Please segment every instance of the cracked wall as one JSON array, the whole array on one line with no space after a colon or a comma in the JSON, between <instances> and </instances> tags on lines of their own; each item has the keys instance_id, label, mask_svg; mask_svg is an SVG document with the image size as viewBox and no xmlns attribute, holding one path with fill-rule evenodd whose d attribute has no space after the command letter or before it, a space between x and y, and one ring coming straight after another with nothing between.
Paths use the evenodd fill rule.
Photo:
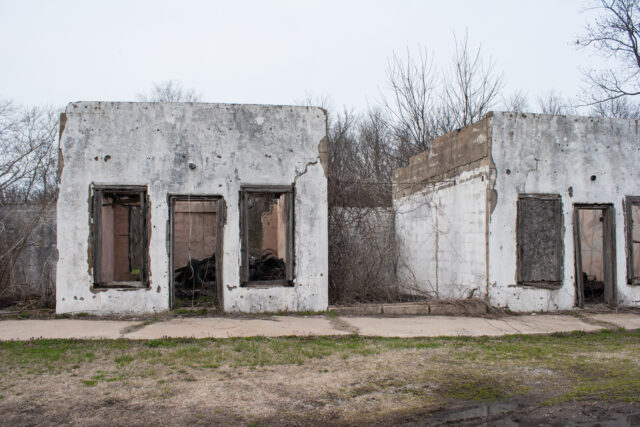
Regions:
<instances>
[{"instance_id":1,"label":"cracked wall","mask_svg":"<svg viewBox=\"0 0 640 427\"><path fill-rule=\"evenodd\" d=\"M494 113L492 119L492 157L495 163L497 204L489 225L489 257L491 261L489 275L489 296L492 304L507 307L515 311L560 310L574 308L576 301L573 220L574 204L613 204L615 218L615 239L616 303L620 306L640 306L640 287L627 285L625 223L623 201L626 196L640 195L640 136L636 120L506 113ZM561 195L564 228L562 237L564 250L562 287L556 290L517 286L516 217L518 193L547 193Z\"/></svg>"},{"instance_id":2,"label":"cracked wall","mask_svg":"<svg viewBox=\"0 0 640 427\"><path fill-rule=\"evenodd\" d=\"M432 151L414 156L408 166L394 172L394 203L399 251L398 273L400 282L443 298L460 298L484 296L494 305L517 311L542 311L571 309L577 304L576 295L573 220L574 204L604 204L613 206L615 217L615 304L619 306L640 306L640 286L627 285L627 274L624 200L626 196L640 196L640 137L637 121L631 120L507 113L489 113L481 122L434 140ZM563 254L562 283L559 289L546 289L519 285L517 278L517 194L543 193L560 195L562 205L562 238Z\"/></svg>"},{"instance_id":3,"label":"cracked wall","mask_svg":"<svg viewBox=\"0 0 640 427\"><path fill-rule=\"evenodd\" d=\"M252 312L295 311L318 311L327 309L327 183L321 160L323 143L326 137L326 113L320 108L217 104L186 104L81 102L68 104L65 115L66 120L60 141L60 151L65 161L60 177L60 190L57 209L58 225L57 312L130 313L157 312L169 309L168 195L200 195L223 196L227 208L223 237L223 302L225 311ZM149 249L150 285L149 289L93 291L91 270L87 269L89 252L89 188L92 183L103 185L147 185L151 226ZM289 185L295 184L294 219L295 281L292 287L277 286L257 288L240 288L239 265L241 259L240 248L239 195L241 185Z\"/></svg>"},{"instance_id":4,"label":"cracked wall","mask_svg":"<svg viewBox=\"0 0 640 427\"><path fill-rule=\"evenodd\" d=\"M488 118L473 125L443 136L433 141L431 150L412 157L408 166L394 172L393 184L395 224L399 258L398 263L398 281L409 293L425 293L440 298L451 299L486 296L487 274L486 244L488 197L488 183L491 171L489 147Z\"/></svg>"}]
</instances>

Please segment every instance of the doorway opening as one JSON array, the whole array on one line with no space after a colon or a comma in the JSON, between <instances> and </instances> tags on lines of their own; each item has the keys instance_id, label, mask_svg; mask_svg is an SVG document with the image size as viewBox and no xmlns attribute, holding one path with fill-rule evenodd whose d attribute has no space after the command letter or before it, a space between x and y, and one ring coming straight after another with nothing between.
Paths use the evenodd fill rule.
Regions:
<instances>
[{"instance_id":1,"label":"doorway opening","mask_svg":"<svg viewBox=\"0 0 640 427\"><path fill-rule=\"evenodd\" d=\"M576 274L576 295L578 306L600 304L615 305L615 243L613 205L575 205L574 216L574 231Z\"/></svg>"},{"instance_id":2,"label":"doorway opening","mask_svg":"<svg viewBox=\"0 0 640 427\"><path fill-rule=\"evenodd\" d=\"M170 213L170 237L171 305L172 309L184 307L199 308L219 308L222 304L222 294L221 290L222 278L222 236L224 220L224 206L223 199L218 196L192 196L174 195L169 197Z\"/></svg>"}]
</instances>

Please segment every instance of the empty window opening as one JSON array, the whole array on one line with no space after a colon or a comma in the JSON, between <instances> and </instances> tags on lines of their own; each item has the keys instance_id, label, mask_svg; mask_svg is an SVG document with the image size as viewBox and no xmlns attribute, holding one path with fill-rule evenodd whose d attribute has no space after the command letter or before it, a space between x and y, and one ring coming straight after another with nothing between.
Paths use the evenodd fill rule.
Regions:
<instances>
[{"instance_id":1,"label":"empty window opening","mask_svg":"<svg viewBox=\"0 0 640 427\"><path fill-rule=\"evenodd\" d=\"M604 246L604 214L602 210L598 209L579 209L580 252L584 298L584 303L604 303L604 254L603 250Z\"/></svg>"},{"instance_id":2,"label":"empty window opening","mask_svg":"<svg viewBox=\"0 0 640 427\"><path fill-rule=\"evenodd\" d=\"M591 304L614 304L614 288L615 278L614 265L614 240L613 207L609 205L576 205L574 216L574 238L576 270L576 289L578 305Z\"/></svg>"},{"instance_id":3,"label":"empty window opening","mask_svg":"<svg viewBox=\"0 0 640 427\"><path fill-rule=\"evenodd\" d=\"M560 195L538 194L520 194L518 200L517 219L518 281L520 285L550 288L557 288L561 286L562 282L563 247L562 242L562 208Z\"/></svg>"},{"instance_id":4,"label":"empty window opening","mask_svg":"<svg viewBox=\"0 0 640 427\"><path fill-rule=\"evenodd\" d=\"M145 201L146 189L126 189L94 188L93 195L93 229L95 254L94 269L94 287L145 287L147 275L146 268L147 241L146 226L146 205Z\"/></svg>"},{"instance_id":5,"label":"empty window opening","mask_svg":"<svg viewBox=\"0 0 640 427\"><path fill-rule=\"evenodd\" d=\"M214 197L185 197L172 196L171 201L172 236L171 243L173 274L172 281L173 296L172 307L216 307L219 303L218 296L219 272L220 266L218 254L221 241L219 236L221 224L219 215L221 199Z\"/></svg>"},{"instance_id":6,"label":"empty window opening","mask_svg":"<svg viewBox=\"0 0 640 427\"><path fill-rule=\"evenodd\" d=\"M243 264L242 269L243 285L258 284L291 284L292 278L292 188L281 191L275 191L244 189L241 197L243 224Z\"/></svg>"},{"instance_id":7,"label":"empty window opening","mask_svg":"<svg viewBox=\"0 0 640 427\"><path fill-rule=\"evenodd\" d=\"M626 224L627 246L627 283L631 285L636 285L640 284L640 197L634 196L629 196L626 200Z\"/></svg>"}]
</instances>

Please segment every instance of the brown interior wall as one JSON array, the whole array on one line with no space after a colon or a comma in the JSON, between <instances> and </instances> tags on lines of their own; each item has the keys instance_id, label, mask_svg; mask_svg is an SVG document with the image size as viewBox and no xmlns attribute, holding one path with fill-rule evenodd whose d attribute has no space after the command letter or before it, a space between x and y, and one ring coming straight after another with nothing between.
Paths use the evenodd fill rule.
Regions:
<instances>
[{"instance_id":1,"label":"brown interior wall","mask_svg":"<svg viewBox=\"0 0 640 427\"><path fill-rule=\"evenodd\" d=\"M631 244L633 245L632 251L633 257L633 268L634 276L640 276L640 205L632 205L631 208L632 223L632 227L631 236L632 240Z\"/></svg>"},{"instance_id":2,"label":"brown interior wall","mask_svg":"<svg viewBox=\"0 0 640 427\"><path fill-rule=\"evenodd\" d=\"M581 258L582 262L582 271L586 273L590 276L595 276L596 280L600 281L604 280L603 248L604 238L604 231L603 212L599 209L579 209Z\"/></svg>"},{"instance_id":3,"label":"brown interior wall","mask_svg":"<svg viewBox=\"0 0 640 427\"><path fill-rule=\"evenodd\" d=\"M287 215L286 198L284 194L280 196L277 204L278 210L278 246L277 248L279 257L283 259L287 263L286 239L287 233L287 229L286 225L287 221Z\"/></svg>"},{"instance_id":4,"label":"brown interior wall","mask_svg":"<svg viewBox=\"0 0 640 427\"><path fill-rule=\"evenodd\" d=\"M101 281L106 282L110 282L114 281L114 231L114 211L112 205L105 206L104 204L101 208L101 214L100 218L101 222L101 261Z\"/></svg>"},{"instance_id":5,"label":"brown interior wall","mask_svg":"<svg viewBox=\"0 0 640 427\"><path fill-rule=\"evenodd\" d=\"M174 207L174 232L173 247L174 267L177 268L187 265L190 253L192 259L201 259L212 256L215 252L216 246L217 212L217 201L176 201Z\"/></svg>"},{"instance_id":6,"label":"brown interior wall","mask_svg":"<svg viewBox=\"0 0 640 427\"><path fill-rule=\"evenodd\" d=\"M277 252L278 257L283 259L286 263L286 210L285 195L283 194L279 198L277 203L272 204L269 212L263 214L261 218L262 232L262 250L270 249Z\"/></svg>"},{"instance_id":7,"label":"brown interior wall","mask_svg":"<svg viewBox=\"0 0 640 427\"><path fill-rule=\"evenodd\" d=\"M114 281L126 281L135 280L129 272L129 213L127 207L116 203L113 210L114 222L114 245L113 249L114 253L113 257L114 261Z\"/></svg>"}]
</instances>

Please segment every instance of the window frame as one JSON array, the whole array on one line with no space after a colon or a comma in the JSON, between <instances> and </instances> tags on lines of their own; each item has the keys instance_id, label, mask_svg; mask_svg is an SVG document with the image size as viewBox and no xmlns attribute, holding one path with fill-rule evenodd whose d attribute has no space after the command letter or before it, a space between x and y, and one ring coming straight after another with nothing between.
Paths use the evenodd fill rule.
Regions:
<instances>
[{"instance_id":1,"label":"window frame","mask_svg":"<svg viewBox=\"0 0 640 427\"><path fill-rule=\"evenodd\" d=\"M147 187L139 185L114 185L92 184L90 189L91 195L91 209L90 213L91 227L91 239L93 258L91 264L93 268L93 276L92 287L98 289L144 289L150 287L149 278L149 217L147 198ZM141 219L143 223L141 224L142 236L142 264L141 269L142 281L115 281L105 282L101 280L101 265L102 247L101 224L101 209L103 194L106 192L134 195L139 195L142 210Z\"/></svg>"},{"instance_id":2,"label":"window frame","mask_svg":"<svg viewBox=\"0 0 640 427\"><path fill-rule=\"evenodd\" d=\"M294 185L241 185L239 194L240 216L241 263L240 264L240 287L265 288L287 286L294 286L294 281L295 252L294 249L295 211L294 207L295 193L295 189ZM248 223L247 198L250 193L283 193L287 194L286 200L287 207L286 253L287 259L286 265L285 279L261 281L249 281Z\"/></svg>"},{"instance_id":3,"label":"window frame","mask_svg":"<svg viewBox=\"0 0 640 427\"><path fill-rule=\"evenodd\" d=\"M556 290L562 286L564 277L564 246L563 242L564 220L561 195L548 193L519 193L517 201L516 222L516 248L517 256L516 279L519 286L531 287ZM522 217L521 212L523 208L523 201L531 199L550 201L556 202L555 210L556 220L556 227L558 231L555 237L556 251L559 257L557 271L556 270L557 280L532 281L522 277L523 273L523 253L522 249L523 233Z\"/></svg>"},{"instance_id":4,"label":"window frame","mask_svg":"<svg viewBox=\"0 0 640 427\"><path fill-rule=\"evenodd\" d=\"M626 196L624 201L625 223L626 256L627 260L627 284L633 286L640 285L640 272L634 277L633 252L633 221L632 210L633 206L640 206L640 196Z\"/></svg>"}]
</instances>

